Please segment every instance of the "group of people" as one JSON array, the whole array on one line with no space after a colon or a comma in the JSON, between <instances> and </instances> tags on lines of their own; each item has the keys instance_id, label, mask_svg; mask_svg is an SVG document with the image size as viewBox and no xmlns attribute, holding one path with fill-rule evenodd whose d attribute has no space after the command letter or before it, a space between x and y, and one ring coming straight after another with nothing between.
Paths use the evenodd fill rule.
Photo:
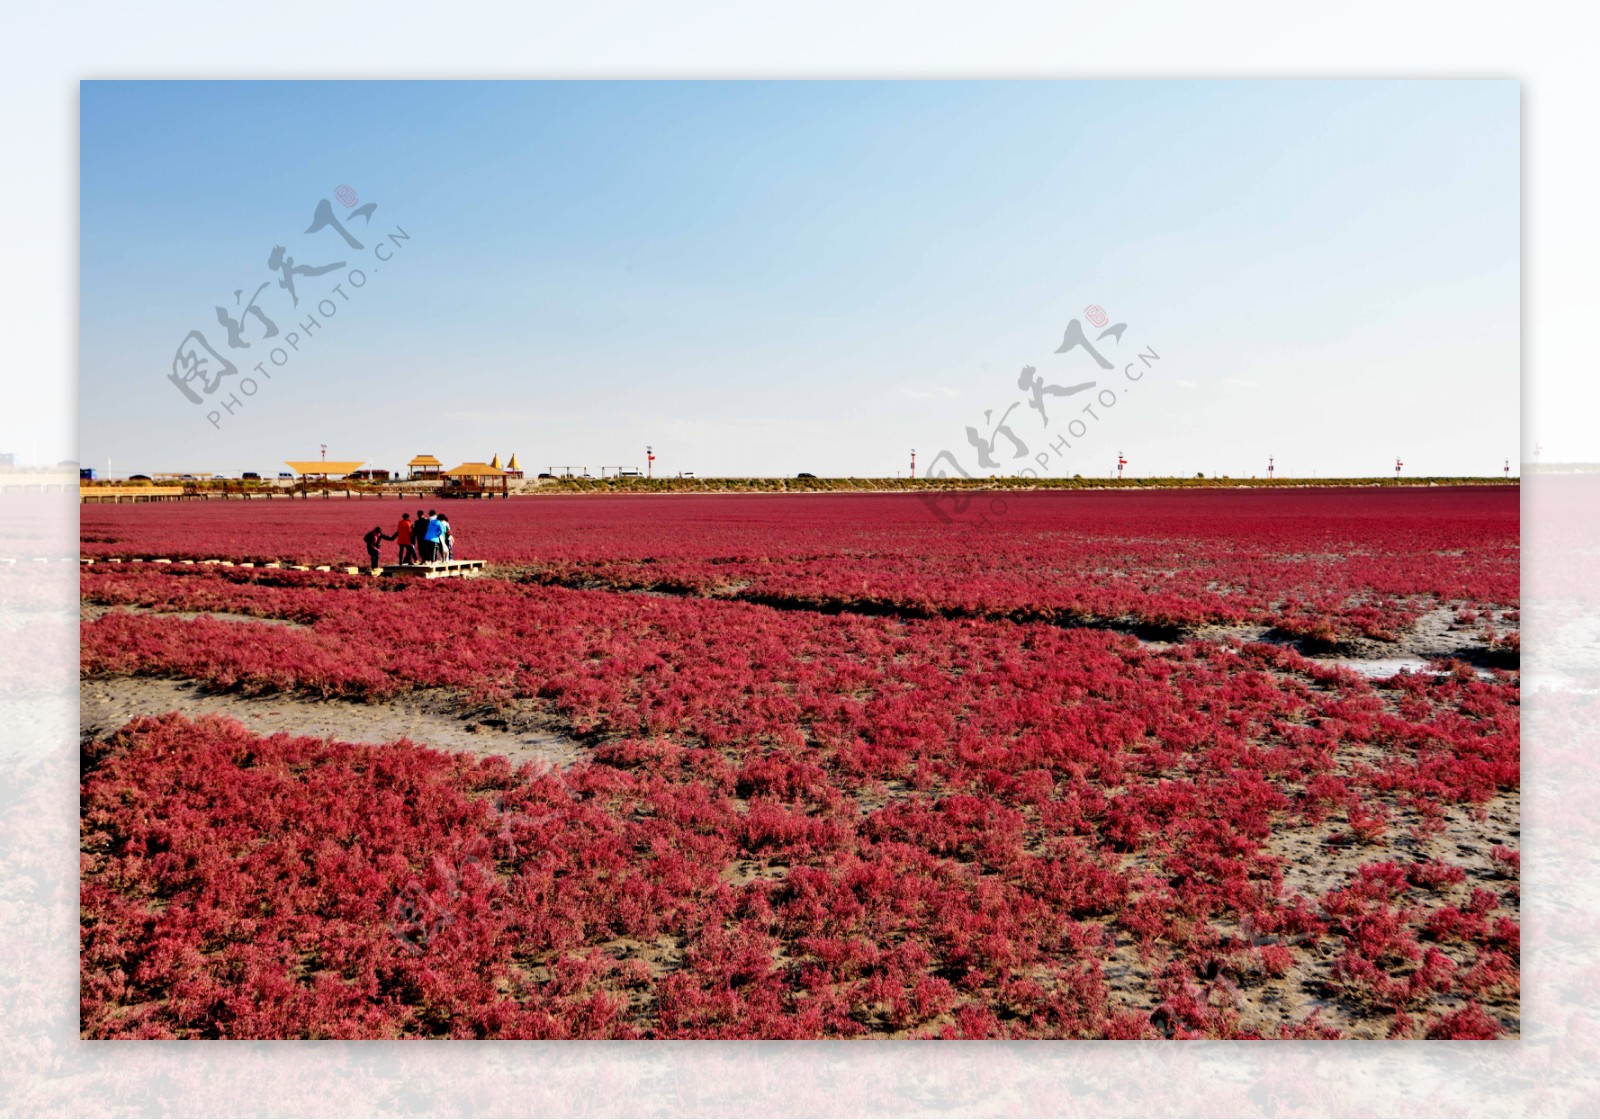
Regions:
<instances>
[{"instance_id":1,"label":"group of people","mask_svg":"<svg viewBox=\"0 0 1600 1120\"><path fill-rule=\"evenodd\" d=\"M403 515L394 533L385 534L377 525L363 537L369 558L369 567L379 567L381 542L393 540L398 544L398 564L430 563L449 560L453 557L454 537L449 521L445 515L434 510L425 511L418 509L414 521L409 513Z\"/></svg>"}]
</instances>

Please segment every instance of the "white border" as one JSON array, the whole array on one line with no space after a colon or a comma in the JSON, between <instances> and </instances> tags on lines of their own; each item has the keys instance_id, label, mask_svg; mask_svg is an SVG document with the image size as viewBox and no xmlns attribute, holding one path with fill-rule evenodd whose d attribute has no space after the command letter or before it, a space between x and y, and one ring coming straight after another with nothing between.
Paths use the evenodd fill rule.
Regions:
<instances>
[{"instance_id":1,"label":"white border","mask_svg":"<svg viewBox=\"0 0 1600 1120\"><path fill-rule=\"evenodd\" d=\"M0 542L42 531L56 564L0 566L0 714L0 1111L8 1114L459 1115L1555 1115L1592 1113L1600 1096L1593 1006L1600 907L1596 812L1600 789L1584 733L1598 706L1573 688L1600 686L1600 592L1573 591L1596 562L1541 511L1537 478L1525 490L1528 660L1557 685L1526 698L1524 1041L1504 1044L473 1044L85 1044L76 1038L76 751L76 505L0 497ZM1501 77L1521 80L1524 100L1526 446L1597 410L1585 330L1595 305L1592 106L1600 102L1600 68L1592 63L1600 5L1365 2L1310 7L1266 2L949 3L431 4L407 3L48 5L9 9L0 70L0 115L10 156L0 189L9 221L0 288L0 336L8 341L5 413L25 420L39 446L75 445L77 80L92 77L218 76L333 77ZM55 637L10 641L21 619L53 616ZM1564 457L1600 460L1600 447L1565 435Z\"/></svg>"}]
</instances>

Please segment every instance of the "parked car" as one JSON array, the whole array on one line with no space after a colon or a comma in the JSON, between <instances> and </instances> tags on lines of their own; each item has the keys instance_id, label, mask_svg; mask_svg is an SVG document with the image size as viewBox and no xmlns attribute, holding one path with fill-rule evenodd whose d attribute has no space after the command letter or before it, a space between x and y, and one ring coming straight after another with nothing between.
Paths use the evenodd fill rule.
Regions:
<instances>
[{"instance_id":1,"label":"parked car","mask_svg":"<svg viewBox=\"0 0 1600 1120\"><path fill-rule=\"evenodd\" d=\"M242 472L241 480L256 481L261 481L261 476L259 472Z\"/></svg>"},{"instance_id":2,"label":"parked car","mask_svg":"<svg viewBox=\"0 0 1600 1120\"><path fill-rule=\"evenodd\" d=\"M151 481L151 477L144 474L134 474L129 477L129 481Z\"/></svg>"},{"instance_id":3,"label":"parked car","mask_svg":"<svg viewBox=\"0 0 1600 1120\"><path fill-rule=\"evenodd\" d=\"M92 481L96 479L96 472L94 468L80 468L80 481Z\"/></svg>"},{"instance_id":4,"label":"parked car","mask_svg":"<svg viewBox=\"0 0 1600 1120\"><path fill-rule=\"evenodd\" d=\"M281 480L292 480L294 476L291 472L283 471L279 471L277 477Z\"/></svg>"}]
</instances>

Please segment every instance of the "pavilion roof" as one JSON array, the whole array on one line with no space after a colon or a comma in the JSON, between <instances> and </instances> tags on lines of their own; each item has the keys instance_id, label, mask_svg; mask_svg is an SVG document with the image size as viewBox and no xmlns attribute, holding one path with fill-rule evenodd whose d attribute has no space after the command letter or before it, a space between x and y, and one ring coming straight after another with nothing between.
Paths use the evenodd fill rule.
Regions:
<instances>
[{"instance_id":1,"label":"pavilion roof","mask_svg":"<svg viewBox=\"0 0 1600 1120\"><path fill-rule=\"evenodd\" d=\"M312 460L308 461L285 461L297 473L304 475L341 475L348 474L361 467L364 461L333 461Z\"/></svg>"},{"instance_id":2,"label":"pavilion roof","mask_svg":"<svg viewBox=\"0 0 1600 1120\"><path fill-rule=\"evenodd\" d=\"M471 478L486 477L499 477L507 474L502 468L481 462L466 462L448 471L442 472L448 477L467 477Z\"/></svg>"}]
</instances>

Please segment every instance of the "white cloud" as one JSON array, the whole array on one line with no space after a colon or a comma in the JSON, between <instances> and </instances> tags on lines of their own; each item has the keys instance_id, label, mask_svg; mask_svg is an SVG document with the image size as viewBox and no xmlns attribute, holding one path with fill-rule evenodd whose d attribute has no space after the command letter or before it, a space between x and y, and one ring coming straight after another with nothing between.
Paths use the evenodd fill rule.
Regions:
<instances>
[{"instance_id":1,"label":"white cloud","mask_svg":"<svg viewBox=\"0 0 1600 1120\"><path fill-rule=\"evenodd\" d=\"M935 395L931 392L909 388L902 388L901 391L903 395L913 399L930 399Z\"/></svg>"},{"instance_id":2,"label":"white cloud","mask_svg":"<svg viewBox=\"0 0 1600 1120\"><path fill-rule=\"evenodd\" d=\"M1253 380L1239 378L1229 377L1223 379L1223 383L1230 386L1238 388L1260 388L1260 383Z\"/></svg>"},{"instance_id":3,"label":"white cloud","mask_svg":"<svg viewBox=\"0 0 1600 1120\"><path fill-rule=\"evenodd\" d=\"M1177 386L1187 389L1197 389L1201 388L1200 384L1191 380L1183 379L1179 379L1174 382Z\"/></svg>"}]
</instances>

